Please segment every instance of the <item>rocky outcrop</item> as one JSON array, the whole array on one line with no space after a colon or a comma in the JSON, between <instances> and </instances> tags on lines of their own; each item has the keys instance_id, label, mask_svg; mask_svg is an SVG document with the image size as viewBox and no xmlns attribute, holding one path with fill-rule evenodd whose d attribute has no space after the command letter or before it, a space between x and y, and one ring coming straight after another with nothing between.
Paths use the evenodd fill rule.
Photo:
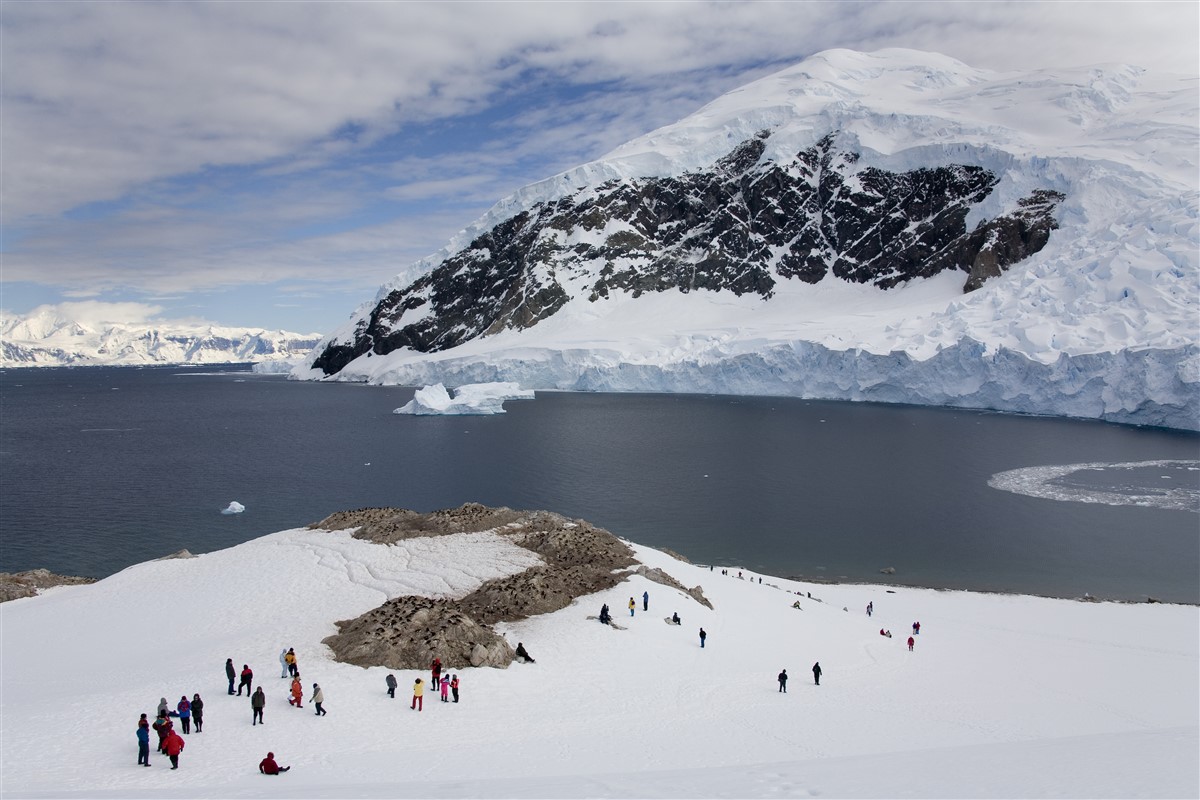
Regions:
<instances>
[{"instance_id":1,"label":"rocky outcrop","mask_svg":"<svg viewBox=\"0 0 1200 800\"><path fill-rule=\"evenodd\" d=\"M674 578L659 568L648 568L644 565L639 565L633 572L652 581L677 589L690 596L699 603L711 609L713 608L712 603L705 598L701 585L689 589Z\"/></svg>"},{"instance_id":2,"label":"rocky outcrop","mask_svg":"<svg viewBox=\"0 0 1200 800\"><path fill-rule=\"evenodd\" d=\"M58 575L45 569L36 569L15 573L0 573L0 602L6 602L15 599L34 596L44 589L66 585L80 585L94 583L96 579L83 577Z\"/></svg>"},{"instance_id":3,"label":"rocky outcrop","mask_svg":"<svg viewBox=\"0 0 1200 800\"><path fill-rule=\"evenodd\" d=\"M395 598L355 619L338 622L338 633L325 640L338 660L363 666L380 665L396 669L426 667L436 654L447 668L474 666L506 667L515 656L506 641L487 626L556 611L569 605L576 598L612 588L630 574L626 570L637 563L630 548L608 531L549 512L492 508L478 504L466 504L460 507L424 514L409 510L372 508L335 514L309 527L335 530L357 528L353 537L385 545L411 538L492 531L541 556L544 563L514 575L485 582L477 590L460 599Z\"/></svg>"},{"instance_id":4,"label":"rocky outcrop","mask_svg":"<svg viewBox=\"0 0 1200 800\"><path fill-rule=\"evenodd\" d=\"M412 284L389 292L358 324L350 341L331 342L312 364L330 375L366 352L382 355L404 347L420 352L441 352L480 336L535 326L574 298L564 286L581 285L592 302L620 293L710 290L771 297L779 281L819 282L829 273L844 280L886 288L951 269L969 273L965 292L1042 248L1057 225L1052 216L1063 194L1037 190L1010 211L967 230L967 214L990 194L1000 179L983 167L961 164L894 172L857 165L859 154L839 147L834 133L783 162L762 159L770 131L762 131L705 170L676 176L613 181L530 207L487 231Z\"/></svg>"}]
</instances>

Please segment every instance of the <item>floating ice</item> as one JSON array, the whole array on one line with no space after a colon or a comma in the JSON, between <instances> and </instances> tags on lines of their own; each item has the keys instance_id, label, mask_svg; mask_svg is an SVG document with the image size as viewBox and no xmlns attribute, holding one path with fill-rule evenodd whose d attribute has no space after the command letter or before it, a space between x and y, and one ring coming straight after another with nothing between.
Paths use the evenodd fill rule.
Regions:
<instances>
[{"instance_id":1,"label":"floating ice","mask_svg":"<svg viewBox=\"0 0 1200 800\"><path fill-rule=\"evenodd\" d=\"M503 402L512 399L534 399L534 391L521 389L517 382L491 382L464 385L456 388L453 399L443 384L439 383L423 387L416 392L413 399L403 407L394 410L394 414L429 415L487 415L504 413Z\"/></svg>"},{"instance_id":2,"label":"floating ice","mask_svg":"<svg viewBox=\"0 0 1200 800\"><path fill-rule=\"evenodd\" d=\"M1115 505L1128 505L1200 512L1200 486L1193 484L1182 486L1148 486L1143 482L1129 480L1131 471L1148 468L1171 468L1188 471L1197 470L1198 461L1164 460L1154 461L1114 463L1100 462L1019 468L995 474L988 481L988 486L1005 491L1046 499ZM1106 472L1104 485L1088 485L1073 481L1071 477L1083 471ZM1167 480L1171 476L1159 476Z\"/></svg>"},{"instance_id":3,"label":"floating ice","mask_svg":"<svg viewBox=\"0 0 1200 800\"><path fill-rule=\"evenodd\" d=\"M232 501L228 506L220 512L224 515L240 514L245 511L245 506L236 501Z\"/></svg>"}]
</instances>

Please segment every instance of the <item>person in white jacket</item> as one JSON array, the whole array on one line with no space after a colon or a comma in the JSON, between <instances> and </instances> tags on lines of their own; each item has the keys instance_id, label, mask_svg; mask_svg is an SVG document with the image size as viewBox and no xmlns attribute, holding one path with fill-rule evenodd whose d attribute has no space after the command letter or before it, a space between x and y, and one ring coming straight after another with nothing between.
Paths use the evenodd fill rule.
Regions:
<instances>
[{"instance_id":1,"label":"person in white jacket","mask_svg":"<svg viewBox=\"0 0 1200 800\"><path fill-rule=\"evenodd\" d=\"M317 683L313 683L313 693L311 699L316 708L316 715L320 716L327 714L323 707L324 697L323 691Z\"/></svg>"}]
</instances>

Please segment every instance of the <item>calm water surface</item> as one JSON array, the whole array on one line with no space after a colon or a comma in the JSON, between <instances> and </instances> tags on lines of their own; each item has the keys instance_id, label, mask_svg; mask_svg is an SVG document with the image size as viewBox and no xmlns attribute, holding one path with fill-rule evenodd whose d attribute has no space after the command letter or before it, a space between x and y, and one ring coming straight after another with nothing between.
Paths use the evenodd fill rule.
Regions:
<instances>
[{"instance_id":1,"label":"calm water surface","mask_svg":"<svg viewBox=\"0 0 1200 800\"><path fill-rule=\"evenodd\" d=\"M699 562L739 566L776 575L864 581L884 580L880 568L895 567L892 583L1057 595L1200 602L1200 513L1035 498L992 489L986 482L996 472L1037 465L1200 459L1200 436L1093 422L914 407L726 396L538 393L536 400L508 402L506 414L492 417L414 417L391 414L414 394L412 388L300 383L231 368L219 373L174 367L10 370L0 373L0 572L36 567L96 577L184 548L203 553L320 519L335 510L388 504L425 511L471 502L551 510L588 520L638 543L673 549ZM1144 480L1198 488L1200 469L1148 470ZM234 499L247 507L242 515L219 514Z\"/></svg>"}]
</instances>

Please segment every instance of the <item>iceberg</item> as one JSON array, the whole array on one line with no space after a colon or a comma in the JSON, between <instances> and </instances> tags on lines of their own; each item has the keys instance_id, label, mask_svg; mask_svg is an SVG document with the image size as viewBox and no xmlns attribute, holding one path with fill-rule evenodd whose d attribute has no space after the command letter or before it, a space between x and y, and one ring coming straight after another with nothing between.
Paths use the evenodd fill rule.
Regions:
<instances>
[{"instance_id":1,"label":"iceberg","mask_svg":"<svg viewBox=\"0 0 1200 800\"><path fill-rule=\"evenodd\" d=\"M456 389L453 398L442 383L425 386L417 391L409 403L392 411L396 414L425 415L488 415L504 413L503 401L515 399L534 399L534 390L522 390L517 382L489 382L462 385Z\"/></svg>"},{"instance_id":2,"label":"iceberg","mask_svg":"<svg viewBox=\"0 0 1200 800\"><path fill-rule=\"evenodd\" d=\"M232 501L229 506L222 510L220 514L227 515L239 514L245 511L245 506L236 501Z\"/></svg>"}]
</instances>

